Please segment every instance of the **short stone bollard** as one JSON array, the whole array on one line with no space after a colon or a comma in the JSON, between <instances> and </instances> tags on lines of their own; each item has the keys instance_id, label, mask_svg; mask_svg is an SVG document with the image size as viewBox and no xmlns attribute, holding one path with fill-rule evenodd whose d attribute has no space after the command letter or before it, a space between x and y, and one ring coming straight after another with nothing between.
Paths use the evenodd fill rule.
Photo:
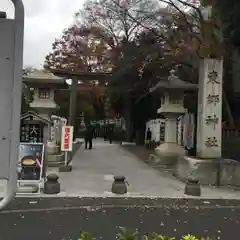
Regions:
<instances>
[{"instance_id":1,"label":"short stone bollard","mask_svg":"<svg viewBox=\"0 0 240 240\"><path fill-rule=\"evenodd\" d=\"M47 176L47 180L44 185L44 193L47 194L56 194L60 193L60 183L58 181L59 177L56 173L52 173Z\"/></svg>"},{"instance_id":2,"label":"short stone bollard","mask_svg":"<svg viewBox=\"0 0 240 240\"><path fill-rule=\"evenodd\" d=\"M201 196L201 189L200 185L199 180L195 179L190 179L192 178L188 179L185 187L185 192L183 192L187 195L196 196Z\"/></svg>"},{"instance_id":3,"label":"short stone bollard","mask_svg":"<svg viewBox=\"0 0 240 240\"><path fill-rule=\"evenodd\" d=\"M126 178L123 176L114 176L114 181L112 185L112 193L117 194L125 194L127 193L127 189Z\"/></svg>"}]
</instances>

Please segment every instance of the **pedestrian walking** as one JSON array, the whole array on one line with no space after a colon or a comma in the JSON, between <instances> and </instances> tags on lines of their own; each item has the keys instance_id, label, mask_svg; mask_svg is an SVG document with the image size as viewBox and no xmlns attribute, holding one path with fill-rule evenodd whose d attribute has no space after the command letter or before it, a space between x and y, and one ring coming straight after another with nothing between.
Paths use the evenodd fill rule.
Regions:
<instances>
[{"instance_id":1,"label":"pedestrian walking","mask_svg":"<svg viewBox=\"0 0 240 240\"><path fill-rule=\"evenodd\" d=\"M149 127L146 134L145 144L148 149L152 148L151 147L152 132L151 131Z\"/></svg>"},{"instance_id":2,"label":"pedestrian walking","mask_svg":"<svg viewBox=\"0 0 240 240\"><path fill-rule=\"evenodd\" d=\"M107 125L104 125L103 130L104 141L107 141L107 133L108 135L107 131L108 133Z\"/></svg>"},{"instance_id":3,"label":"pedestrian walking","mask_svg":"<svg viewBox=\"0 0 240 240\"><path fill-rule=\"evenodd\" d=\"M110 144L112 144L113 136L113 126L109 126L108 131L108 139Z\"/></svg>"},{"instance_id":4,"label":"pedestrian walking","mask_svg":"<svg viewBox=\"0 0 240 240\"><path fill-rule=\"evenodd\" d=\"M84 137L85 141L85 149L87 149L91 150L92 148L93 131L93 129L91 125L92 124L87 123L89 124L86 124L85 135Z\"/></svg>"}]
</instances>

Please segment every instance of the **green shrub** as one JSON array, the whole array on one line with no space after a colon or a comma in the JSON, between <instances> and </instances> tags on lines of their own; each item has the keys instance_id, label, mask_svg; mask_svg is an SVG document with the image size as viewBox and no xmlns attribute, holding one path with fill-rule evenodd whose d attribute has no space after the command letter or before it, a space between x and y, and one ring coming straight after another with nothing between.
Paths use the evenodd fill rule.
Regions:
<instances>
[{"instance_id":1,"label":"green shrub","mask_svg":"<svg viewBox=\"0 0 240 240\"><path fill-rule=\"evenodd\" d=\"M158 233L155 233L155 232L150 235L147 235L141 236L139 232L137 231L131 231L125 228L121 227L120 230L121 231L117 234L116 239L121 240L213 240L209 237L205 237L207 238L201 237L200 238L189 234L184 236L180 239L176 239L175 237L164 236ZM77 240L93 240L93 239L90 234L86 232L82 232L80 235L80 238Z\"/></svg>"},{"instance_id":2,"label":"green shrub","mask_svg":"<svg viewBox=\"0 0 240 240\"><path fill-rule=\"evenodd\" d=\"M120 231L117 235L117 239L120 240L138 240L139 238L139 232L137 231L133 232L129 230L125 229L127 228L120 227Z\"/></svg>"}]
</instances>

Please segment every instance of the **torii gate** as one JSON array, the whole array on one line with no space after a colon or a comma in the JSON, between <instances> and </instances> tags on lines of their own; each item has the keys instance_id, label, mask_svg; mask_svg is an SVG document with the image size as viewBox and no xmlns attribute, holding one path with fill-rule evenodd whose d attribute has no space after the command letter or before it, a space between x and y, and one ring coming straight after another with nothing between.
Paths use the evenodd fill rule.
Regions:
<instances>
[{"instance_id":1,"label":"torii gate","mask_svg":"<svg viewBox=\"0 0 240 240\"><path fill-rule=\"evenodd\" d=\"M69 90L70 90L70 99L69 116L68 123L73 126L75 125L76 113L76 104L77 96L78 82L79 80L83 81L85 80L90 81L97 80L101 86L104 82L105 87L106 86L107 80L112 76L112 72L81 72L64 69L49 69L50 72L59 77L67 79L72 79L72 83Z\"/></svg>"}]
</instances>

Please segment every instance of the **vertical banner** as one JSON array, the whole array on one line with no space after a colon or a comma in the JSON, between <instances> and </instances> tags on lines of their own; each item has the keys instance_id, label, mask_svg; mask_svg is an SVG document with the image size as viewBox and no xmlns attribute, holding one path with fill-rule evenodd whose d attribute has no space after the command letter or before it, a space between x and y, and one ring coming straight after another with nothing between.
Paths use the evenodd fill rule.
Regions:
<instances>
[{"instance_id":1,"label":"vertical banner","mask_svg":"<svg viewBox=\"0 0 240 240\"><path fill-rule=\"evenodd\" d=\"M160 124L160 141L161 143L165 141L165 119L161 119Z\"/></svg>"},{"instance_id":2,"label":"vertical banner","mask_svg":"<svg viewBox=\"0 0 240 240\"><path fill-rule=\"evenodd\" d=\"M159 144L160 140L160 121L162 120L158 119L157 118L156 127L156 142L158 142Z\"/></svg>"},{"instance_id":3,"label":"vertical banner","mask_svg":"<svg viewBox=\"0 0 240 240\"><path fill-rule=\"evenodd\" d=\"M66 151L64 152L72 151L73 139L73 126L62 126L62 130L61 145L61 151Z\"/></svg>"},{"instance_id":4,"label":"vertical banner","mask_svg":"<svg viewBox=\"0 0 240 240\"><path fill-rule=\"evenodd\" d=\"M181 116L178 118L177 127L177 141L178 145L183 146L183 116Z\"/></svg>"}]
</instances>

